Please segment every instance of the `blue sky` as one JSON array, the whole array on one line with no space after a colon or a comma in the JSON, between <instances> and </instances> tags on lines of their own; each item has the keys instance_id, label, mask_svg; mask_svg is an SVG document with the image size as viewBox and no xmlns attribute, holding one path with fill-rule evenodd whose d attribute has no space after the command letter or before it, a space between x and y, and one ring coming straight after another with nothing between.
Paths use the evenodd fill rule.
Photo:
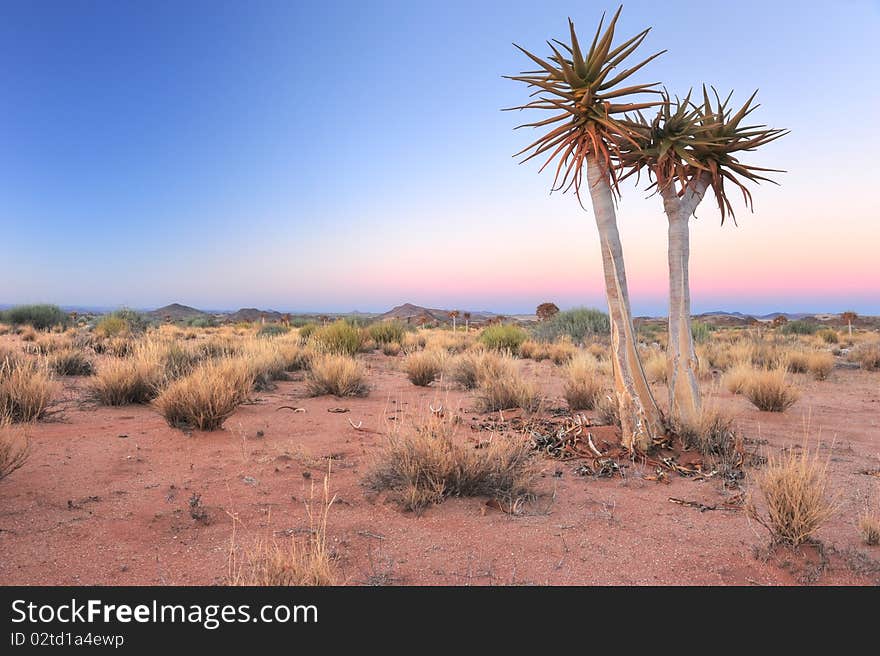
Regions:
<instances>
[{"instance_id":1,"label":"blue sky","mask_svg":"<svg viewBox=\"0 0 880 656\"><path fill-rule=\"evenodd\" d=\"M512 130L521 117L498 110L524 101L524 88L501 77L528 68L511 41L543 54L545 38L563 37L570 14L586 40L607 4L547 2L2 2L0 9L0 301L152 307L175 301L209 309L257 306L296 310L383 310L402 301L518 313L549 299L563 306L605 304L594 219L570 196L548 195L550 179L510 158L532 135ZM879 137L867 124L880 100L875 63L879 59L880 10L877 2L675 2L626 2L619 29L621 37L653 25L643 53L669 49L639 79L664 82L673 93L709 81L741 98L760 87L760 121L793 130L790 136L758 153L753 161L790 172L755 191L756 213L738 207L739 226L720 226L710 198L701 207L692 231L694 309L880 312L877 204L873 196ZM658 199L625 187L619 215L635 313L663 313L665 305L665 221Z\"/></svg>"}]
</instances>

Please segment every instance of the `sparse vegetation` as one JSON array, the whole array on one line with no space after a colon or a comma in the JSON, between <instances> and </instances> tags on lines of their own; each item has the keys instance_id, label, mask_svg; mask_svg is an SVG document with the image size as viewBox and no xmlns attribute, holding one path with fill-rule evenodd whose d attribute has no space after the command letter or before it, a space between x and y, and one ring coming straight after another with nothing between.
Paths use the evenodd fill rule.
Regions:
<instances>
[{"instance_id":1,"label":"sparse vegetation","mask_svg":"<svg viewBox=\"0 0 880 656\"><path fill-rule=\"evenodd\" d=\"M566 337L574 344L584 345L589 341L599 336L605 336L610 331L608 314L595 309L585 308L578 308L557 313L546 321L542 321L535 329L535 336L537 340L545 342L554 342L562 337Z\"/></svg>"},{"instance_id":2,"label":"sparse vegetation","mask_svg":"<svg viewBox=\"0 0 880 656\"><path fill-rule=\"evenodd\" d=\"M848 355L848 360L854 362L858 362L861 368L867 371L880 371L880 342L871 342L855 345Z\"/></svg>"},{"instance_id":3,"label":"sparse vegetation","mask_svg":"<svg viewBox=\"0 0 880 656\"><path fill-rule=\"evenodd\" d=\"M269 338L284 335L290 332L290 327L279 324L266 324L261 326L257 333L257 337L267 337Z\"/></svg>"},{"instance_id":4,"label":"sparse vegetation","mask_svg":"<svg viewBox=\"0 0 880 656\"><path fill-rule=\"evenodd\" d=\"M11 424L8 419L0 418L0 481L5 478L25 464L30 454L30 445L29 441L21 428Z\"/></svg>"},{"instance_id":5,"label":"sparse vegetation","mask_svg":"<svg viewBox=\"0 0 880 656\"><path fill-rule=\"evenodd\" d=\"M83 352L75 348L65 348L54 352L46 359L51 370L57 374L63 376L91 376L94 372L94 366L91 360L87 358Z\"/></svg>"},{"instance_id":6,"label":"sparse vegetation","mask_svg":"<svg viewBox=\"0 0 880 656\"><path fill-rule=\"evenodd\" d=\"M880 516L866 509L859 519L859 529L862 541L869 546L875 546L880 544Z\"/></svg>"},{"instance_id":7,"label":"sparse vegetation","mask_svg":"<svg viewBox=\"0 0 880 656\"><path fill-rule=\"evenodd\" d=\"M783 323L780 330L783 334L796 335L812 335L818 330L818 326L814 323L803 320L794 320Z\"/></svg>"},{"instance_id":8,"label":"sparse vegetation","mask_svg":"<svg viewBox=\"0 0 880 656\"><path fill-rule=\"evenodd\" d=\"M835 512L835 502L830 493L827 472L827 462L821 462L817 453L811 453L806 447L802 449L791 448L778 458L769 457L766 469L757 475L756 483L767 509L763 515L759 511L753 498L747 506L749 516L757 521L769 531L774 542L793 546L797 546L812 539L816 532Z\"/></svg>"},{"instance_id":9,"label":"sparse vegetation","mask_svg":"<svg viewBox=\"0 0 880 656\"><path fill-rule=\"evenodd\" d=\"M364 338L362 331L345 320L337 320L337 321L316 331L311 338L315 343L318 349L329 354L353 356L358 353L363 344ZM302 334L302 328L299 333Z\"/></svg>"},{"instance_id":10,"label":"sparse vegetation","mask_svg":"<svg viewBox=\"0 0 880 656\"><path fill-rule=\"evenodd\" d=\"M485 412L509 409L518 407L528 411L536 411L542 401L539 390L534 384L523 379L517 367L517 362L508 356L493 360L484 360L479 363L477 372L478 386L477 401L480 408Z\"/></svg>"},{"instance_id":11,"label":"sparse vegetation","mask_svg":"<svg viewBox=\"0 0 880 656\"><path fill-rule=\"evenodd\" d=\"M384 346L390 343L401 343L407 331L405 326L401 321L396 320L382 321L371 324L368 329L369 337L375 341L379 346Z\"/></svg>"},{"instance_id":12,"label":"sparse vegetation","mask_svg":"<svg viewBox=\"0 0 880 656\"><path fill-rule=\"evenodd\" d=\"M306 380L308 393L312 396L332 395L340 397L353 396L366 396L369 390L364 370L361 364L351 357L340 355L321 355L315 357L312 361L310 370Z\"/></svg>"},{"instance_id":13,"label":"sparse vegetation","mask_svg":"<svg viewBox=\"0 0 880 656\"><path fill-rule=\"evenodd\" d=\"M497 435L483 448L475 449L473 445L458 439L449 421L437 420L411 430L402 430L390 436L385 447L366 477L366 484L376 491L390 491L393 499L406 510L419 512L429 505L439 503L446 497L486 496L498 500L512 509L532 495L537 473L528 441Z\"/></svg>"},{"instance_id":14,"label":"sparse vegetation","mask_svg":"<svg viewBox=\"0 0 880 656\"><path fill-rule=\"evenodd\" d=\"M113 406L149 403L158 393L163 381L161 364L157 352L151 348L141 348L129 358L107 360L99 365L96 373L89 382L89 389L92 396L99 404Z\"/></svg>"}]
</instances>

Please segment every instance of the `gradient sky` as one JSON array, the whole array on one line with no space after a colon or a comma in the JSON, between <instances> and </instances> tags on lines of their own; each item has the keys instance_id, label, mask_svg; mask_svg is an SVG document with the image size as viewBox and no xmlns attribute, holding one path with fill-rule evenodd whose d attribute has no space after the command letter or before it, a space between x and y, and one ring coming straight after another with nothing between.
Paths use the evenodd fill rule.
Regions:
<instances>
[{"instance_id":1,"label":"gradient sky","mask_svg":"<svg viewBox=\"0 0 880 656\"><path fill-rule=\"evenodd\" d=\"M569 14L587 41L602 11L617 4L589 2L339 2L131 2L0 0L0 303L51 302L69 305L152 307L175 301L212 310L254 306L291 310L382 311L405 300L428 306L524 312L549 299L563 307L605 304L595 218L570 195L549 195L550 177L510 158L533 134L512 130L526 115L498 111L523 101L526 87L500 77L529 68L511 41L544 55L546 38L564 36ZM706 198L692 225L692 285L694 310L880 312L880 203L877 199L880 9L878 2L710 1L627 1L619 26L621 37L653 25L643 51L670 50L636 77L645 82L662 81L674 94L708 81L742 99L759 87L759 122L791 129L791 135L747 157L756 164L786 169L780 184L755 188L754 215L736 201L738 224L720 225L713 198ZM629 185L618 210L634 313L663 314L666 295L666 222L659 199Z\"/></svg>"}]
</instances>

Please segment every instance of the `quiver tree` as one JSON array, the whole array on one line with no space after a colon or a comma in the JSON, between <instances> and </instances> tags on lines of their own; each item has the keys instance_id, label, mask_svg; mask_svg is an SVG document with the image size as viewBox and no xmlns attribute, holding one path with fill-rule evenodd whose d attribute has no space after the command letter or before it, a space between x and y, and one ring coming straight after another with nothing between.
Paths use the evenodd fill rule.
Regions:
<instances>
[{"instance_id":1,"label":"quiver tree","mask_svg":"<svg viewBox=\"0 0 880 656\"><path fill-rule=\"evenodd\" d=\"M466 324L466 332L469 332L469 322L471 318L471 312L467 311L465 311L462 316L465 320Z\"/></svg>"},{"instance_id":2,"label":"quiver tree","mask_svg":"<svg viewBox=\"0 0 880 656\"><path fill-rule=\"evenodd\" d=\"M546 321L560 312L558 306L551 302L545 302L537 306L536 311L537 318L541 321Z\"/></svg>"},{"instance_id":3,"label":"quiver tree","mask_svg":"<svg viewBox=\"0 0 880 656\"><path fill-rule=\"evenodd\" d=\"M583 173L587 172L587 186L599 233L606 291L609 309L614 386L621 424L623 445L646 451L661 431L661 418L644 373L637 351L622 251L615 211L615 196L619 193L616 161L620 154L620 143L632 139L629 127L622 120L626 113L657 106L658 102L631 102L634 96L656 92L657 84L621 84L661 53L657 53L629 67L619 70L647 37L647 29L617 45L612 45L621 6L603 32L604 16L588 49L582 51L573 23L569 20L570 44L559 41L548 42L552 54L545 60L517 46L539 69L508 78L527 84L533 90L531 102L511 109L534 109L554 112L549 118L519 126L544 129L542 136L518 153L523 162L539 157L545 160L540 170L554 163L554 178L552 190L573 191L581 203Z\"/></svg>"},{"instance_id":4,"label":"quiver tree","mask_svg":"<svg viewBox=\"0 0 880 656\"><path fill-rule=\"evenodd\" d=\"M452 310L452 311L448 313L452 320L453 324L453 332L457 331L456 330L456 322L457 318L460 314L458 310Z\"/></svg>"},{"instance_id":5,"label":"quiver tree","mask_svg":"<svg viewBox=\"0 0 880 656\"><path fill-rule=\"evenodd\" d=\"M754 150L788 133L761 125L744 125L743 121L760 105L752 105L757 91L735 112L728 107L732 93L723 102L714 90L714 105L704 85L702 105L692 103L690 94L683 100L672 102L664 93L664 101L653 120L648 123L639 111L629 126L638 137L620 140L621 167L628 170L623 178L646 169L651 185L662 198L668 224L669 311L668 324L667 373L670 415L692 417L699 411L701 403L697 371L697 360L692 333L689 276L689 221L708 190L712 190L720 211L722 225L728 214L735 215L725 189L725 180L733 184L742 192L746 205L752 209L752 198L745 182L773 181L760 174L772 170L745 164L737 160L736 153Z\"/></svg>"}]
</instances>

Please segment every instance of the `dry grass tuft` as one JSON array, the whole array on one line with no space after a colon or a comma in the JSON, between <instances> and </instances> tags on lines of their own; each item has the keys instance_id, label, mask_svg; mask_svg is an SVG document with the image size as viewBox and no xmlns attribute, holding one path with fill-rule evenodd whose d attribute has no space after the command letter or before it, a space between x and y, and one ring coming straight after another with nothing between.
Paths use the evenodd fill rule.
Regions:
<instances>
[{"instance_id":1,"label":"dry grass tuft","mask_svg":"<svg viewBox=\"0 0 880 656\"><path fill-rule=\"evenodd\" d=\"M95 375L89 382L89 389L92 397L102 405L114 406L149 403L157 395L163 381L163 371L158 356L153 349L142 348L130 358L107 360L100 365Z\"/></svg>"},{"instance_id":2,"label":"dry grass tuft","mask_svg":"<svg viewBox=\"0 0 880 656\"><path fill-rule=\"evenodd\" d=\"M744 363L740 363L733 366L724 373L724 382L727 389L734 394L743 394L749 382L752 378L755 372L754 368L750 364Z\"/></svg>"},{"instance_id":3,"label":"dry grass tuft","mask_svg":"<svg viewBox=\"0 0 880 656\"><path fill-rule=\"evenodd\" d=\"M861 368L867 371L880 371L880 342L874 342L872 343L864 343L856 345L848 354L848 360L854 362L858 362Z\"/></svg>"},{"instance_id":4,"label":"dry grass tuft","mask_svg":"<svg viewBox=\"0 0 880 656\"><path fill-rule=\"evenodd\" d=\"M246 562L239 564L236 559L235 534L234 529L229 558L227 584L233 586L328 586L336 584L336 576L332 553L327 541L327 522L330 508L336 499L329 496L328 477L325 477L323 499L319 510L314 509L314 486L312 490L311 500L305 505L310 527L306 538L300 539L294 536L284 543L279 543L274 537L267 542L260 541L246 555Z\"/></svg>"},{"instance_id":5,"label":"dry grass tuft","mask_svg":"<svg viewBox=\"0 0 880 656\"><path fill-rule=\"evenodd\" d=\"M223 423L248 396L253 385L253 372L245 361L236 359L226 359L221 361L202 364L190 374L170 384L156 399L155 404L172 427L191 427L206 431L214 430L221 427Z\"/></svg>"},{"instance_id":6,"label":"dry grass tuft","mask_svg":"<svg viewBox=\"0 0 880 656\"><path fill-rule=\"evenodd\" d=\"M542 400L538 387L524 379L520 373L515 360L509 355L498 356L494 359L481 359L477 373L478 387L477 402L483 412L503 410L518 407L528 411L536 411L540 405Z\"/></svg>"},{"instance_id":7,"label":"dry grass tuft","mask_svg":"<svg viewBox=\"0 0 880 656\"><path fill-rule=\"evenodd\" d=\"M713 459L721 466L735 469L739 467L743 450L742 441L736 433L733 418L709 402L703 404L696 418L680 418L672 422L671 430L682 440L683 445Z\"/></svg>"},{"instance_id":8,"label":"dry grass tuft","mask_svg":"<svg viewBox=\"0 0 880 656\"><path fill-rule=\"evenodd\" d=\"M530 445L524 440L511 440L506 437L496 436L482 449L456 438L452 425L448 420L434 420L425 425L418 426L411 432L393 433L366 477L366 485L377 491L391 491L396 502L406 510L419 512L429 505L439 503L446 497L487 496L506 504L513 509L532 495L537 474Z\"/></svg>"},{"instance_id":9,"label":"dry grass tuft","mask_svg":"<svg viewBox=\"0 0 880 656\"><path fill-rule=\"evenodd\" d=\"M658 384L667 382L667 361L665 353L655 349L651 349L649 353L643 357L643 365L646 376L649 382Z\"/></svg>"},{"instance_id":10,"label":"dry grass tuft","mask_svg":"<svg viewBox=\"0 0 880 656\"><path fill-rule=\"evenodd\" d=\"M760 514L753 500L749 501L747 508L748 516L755 520L769 531L774 542L793 546L797 546L812 539L813 534L836 512L836 501L830 496L826 462L820 462L817 452L812 455L806 447L796 452L792 448L779 458L769 458L766 469L759 474L756 481L766 506L766 515Z\"/></svg>"},{"instance_id":11,"label":"dry grass tuft","mask_svg":"<svg viewBox=\"0 0 880 656\"><path fill-rule=\"evenodd\" d=\"M22 430L18 427L13 427L8 420L0 419L0 481L24 465L30 454L30 443Z\"/></svg>"},{"instance_id":12,"label":"dry grass tuft","mask_svg":"<svg viewBox=\"0 0 880 656\"><path fill-rule=\"evenodd\" d=\"M398 356L402 349L400 342L393 341L395 342L388 342L383 344L381 348L384 355L389 356Z\"/></svg>"},{"instance_id":13,"label":"dry grass tuft","mask_svg":"<svg viewBox=\"0 0 880 656\"><path fill-rule=\"evenodd\" d=\"M748 379L743 390L744 394L752 404L760 410L772 412L784 412L798 400L800 393L795 387L786 381L785 370L780 369L772 370L755 370Z\"/></svg>"},{"instance_id":14,"label":"dry grass tuft","mask_svg":"<svg viewBox=\"0 0 880 656\"><path fill-rule=\"evenodd\" d=\"M547 352L548 356L554 364L562 366L572 360L579 351L570 341L564 340L560 340L547 346Z\"/></svg>"},{"instance_id":15,"label":"dry grass tuft","mask_svg":"<svg viewBox=\"0 0 880 656\"><path fill-rule=\"evenodd\" d=\"M340 355L319 355L312 360L311 368L306 380L308 393L312 396L333 395L338 397L353 396L367 396L369 389L366 382L366 376L362 365L351 357Z\"/></svg>"},{"instance_id":16,"label":"dry grass tuft","mask_svg":"<svg viewBox=\"0 0 880 656\"><path fill-rule=\"evenodd\" d=\"M520 358L531 359L537 361L539 361L550 358L547 344L531 340L526 340L520 345L519 354Z\"/></svg>"},{"instance_id":17,"label":"dry grass tuft","mask_svg":"<svg viewBox=\"0 0 880 656\"><path fill-rule=\"evenodd\" d=\"M866 509L859 519L859 528L862 540L867 546L875 546L880 544L880 516Z\"/></svg>"},{"instance_id":18,"label":"dry grass tuft","mask_svg":"<svg viewBox=\"0 0 880 656\"><path fill-rule=\"evenodd\" d=\"M0 362L0 421L25 422L38 420L43 416L56 391L56 385L46 367L32 360L13 360L7 358Z\"/></svg>"},{"instance_id":19,"label":"dry grass tuft","mask_svg":"<svg viewBox=\"0 0 880 656\"><path fill-rule=\"evenodd\" d=\"M443 369L443 360L440 352L433 350L425 350L412 353L405 359L404 368L408 378L414 385L426 387L432 383L439 376Z\"/></svg>"},{"instance_id":20,"label":"dry grass tuft","mask_svg":"<svg viewBox=\"0 0 880 656\"><path fill-rule=\"evenodd\" d=\"M564 396L571 410L591 410L595 408L602 394L604 386L600 375L598 362L593 356L587 353L581 353L574 357L566 366L564 372L565 379L564 390Z\"/></svg>"},{"instance_id":21,"label":"dry grass tuft","mask_svg":"<svg viewBox=\"0 0 880 656\"><path fill-rule=\"evenodd\" d=\"M94 372L94 366L91 360L86 357L80 350L73 348L66 348L53 352L47 359L48 367L60 376L91 376Z\"/></svg>"}]
</instances>

